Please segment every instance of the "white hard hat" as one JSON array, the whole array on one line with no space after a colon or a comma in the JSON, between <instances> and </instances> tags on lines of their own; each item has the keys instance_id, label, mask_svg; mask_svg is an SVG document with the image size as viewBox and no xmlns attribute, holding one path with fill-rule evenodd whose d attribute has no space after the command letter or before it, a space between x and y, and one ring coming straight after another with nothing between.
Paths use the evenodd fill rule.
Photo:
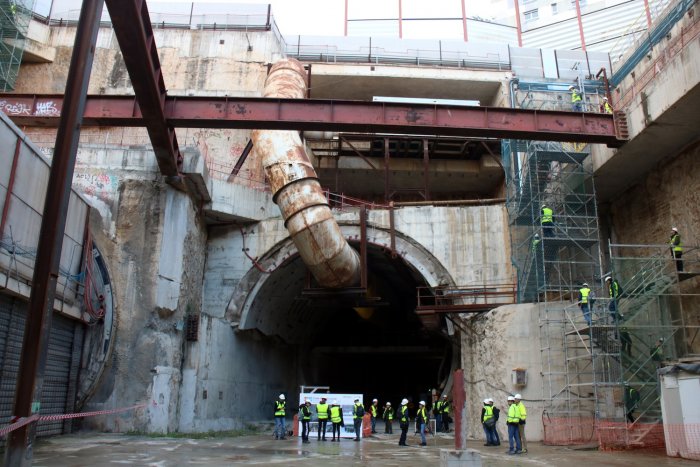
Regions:
<instances>
[{"instance_id":1,"label":"white hard hat","mask_svg":"<svg viewBox=\"0 0 700 467\"><path fill-rule=\"evenodd\" d=\"M332 403L332 405L338 405L338 401L337 400L333 400Z\"/></svg>"},{"instance_id":2,"label":"white hard hat","mask_svg":"<svg viewBox=\"0 0 700 467\"><path fill-rule=\"evenodd\" d=\"M513 396L508 396L507 399L509 401L513 401L515 400Z\"/></svg>"},{"instance_id":3,"label":"white hard hat","mask_svg":"<svg viewBox=\"0 0 700 467\"><path fill-rule=\"evenodd\" d=\"M541 208L544 208L548 205L544 204L543 204L542 203Z\"/></svg>"},{"instance_id":4,"label":"white hard hat","mask_svg":"<svg viewBox=\"0 0 700 467\"><path fill-rule=\"evenodd\" d=\"M586 283L585 281L582 285L582 286L586 286L587 288L588 284L587 281Z\"/></svg>"},{"instance_id":5,"label":"white hard hat","mask_svg":"<svg viewBox=\"0 0 700 467\"><path fill-rule=\"evenodd\" d=\"M494 403L494 400L492 398L488 398L489 403L492 403L490 404Z\"/></svg>"},{"instance_id":6,"label":"white hard hat","mask_svg":"<svg viewBox=\"0 0 700 467\"><path fill-rule=\"evenodd\" d=\"M670 230L677 232L678 232L678 229L675 227L674 227Z\"/></svg>"},{"instance_id":7,"label":"white hard hat","mask_svg":"<svg viewBox=\"0 0 700 467\"><path fill-rule=\"evenodd\" d=\"M425 406L425 402L424 401L420 401L419 404L420 405Z\"/></svg>"},{"instance_id":8,"label":"white hard hat","mask_svg":"<svg viewBox=\"0 0 700 467\"><path fill-rule=\"evenodd\" d=\"M611 281L611 276L606 276L605 279L606 283L608 281Z\"/></svg>"},{"instance_id":9,"label":"white hard hat","mask_svg":"<svg viewBox=\"0 0 700 467\"><path fill-rule=\"evenodd\" d=\"M386 406L391 406L391 404L392 403L388 402L387 401Z\"/></svg>"},{"instance_id":10,"label":"white hard hat","mask_svg":"<svg viewBox=\"0 0 700 467\"><path fill-rule=\"evenodd\" d=\"M444 395L441 397L446 398L448 397L447 394L442 394Z\"/></svg>"},{"instance_id":11,"label":"white hard hat","mask_svg":"<svg viewBox=\"0 0 700 467\"><path fill-rule=\"evenodd\" d=\"M515 394L514 397L514 399L522 399L522 398L521 394Z\"/></svg>"},{"instance_id":12,"label":"white hard hat","mask_svg":"<svg viewBox=\"0 0 700 467\"><path fill-rule=\"evenodd\" d=\"M607 97L603 97L603 100L606 101L609 99Z\"/></svg>"},{"instance_id":13,"label":"white hard hat","mask_svg":"<svg viewBox=\"0 0 700 467\"><path fill-rule=\"evenodd\" d=\"M279 399L284 400L285 400L285 396L284 394L280 394L279 397Z\"/></svg>"},{"instance_id":14,"label":"white hard hat","mask_svg":"<svg viewBox=\"0 0 700 467\"><path fill-rule=\"evenodd\" d=\"M485 404L488 404L489 403L489 399L487 398L483 400L484 405Z\"/></svg>"},{"instance_id":15,"label":"white hard hat","mask_svg":"<svg viewBox=\"0 0 700 467\"><path fill-rule=\"evenodd\" d=\"M539 234L537 232L534 236L535 238L539 238Z\"/></svg>"},{"instance_id":16,"label":"white hard hat","mask_svg":"<svg viewBox=\"0 0 700 467\"><path fill-rule=\"evenodd\" d=\"M374 398L376 399L373 399L373 402L378 402L378 399Z\"/></svg>"},{"instance_id":17,"label":"white hard hat","mask_svg":"<svg viewBox=\"0 0 700 467\"><path fill-rule=\"evenodd\" d=\"M569 90L575 89L575 86L574 85L570 85L569 88Z\"/></svg>"},{"instance_id":18,"label":"white hard hat","mask_svg":"<svg viewBox=\"0 0 700 467\"><path fill-rule=\"evenodd\" d=\"M402 398L401 404L404 405L408 404L408 401L405 397L403 400Z\"/></svg>"}]
</instances>

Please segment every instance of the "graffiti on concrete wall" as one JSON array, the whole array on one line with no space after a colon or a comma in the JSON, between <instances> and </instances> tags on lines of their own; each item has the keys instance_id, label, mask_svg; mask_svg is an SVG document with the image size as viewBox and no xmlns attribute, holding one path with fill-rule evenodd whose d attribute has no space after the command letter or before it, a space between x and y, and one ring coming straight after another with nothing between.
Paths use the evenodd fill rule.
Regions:
<instances>
[{"instance_id":1,"label":"graffiti on concrete wall","mask_svg":"<svg viewBox=\"0 0 700 467\"><path fill-rule=\"evenodd\" d=\"M76 172L73 179L73 186L86 195L99 197L104 199L113 197L112 195L118 191L118 177L104 172Z\"/></svg>"}]
</instances>

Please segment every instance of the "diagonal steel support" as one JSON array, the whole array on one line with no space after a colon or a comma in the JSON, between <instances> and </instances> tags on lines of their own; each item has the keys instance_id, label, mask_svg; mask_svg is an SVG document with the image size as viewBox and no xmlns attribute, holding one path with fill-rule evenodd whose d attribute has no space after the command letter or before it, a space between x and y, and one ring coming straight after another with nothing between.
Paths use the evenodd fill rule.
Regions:
<instances>
[{"instance_id":1,"label":"diagonal steel support","mask_svg":"<svg viewBox=\"0 0 700 467\"><path fill-rule=\"evenodd\" d=\"M165 105L167 94L147 6L145 0L105 0L116 36L129 74L138 104L154 150L161 173L167 176L178 176L182 167L182 156L179 149L174 128L167 123L165 113Z\"/></svg>"}]
</instances>

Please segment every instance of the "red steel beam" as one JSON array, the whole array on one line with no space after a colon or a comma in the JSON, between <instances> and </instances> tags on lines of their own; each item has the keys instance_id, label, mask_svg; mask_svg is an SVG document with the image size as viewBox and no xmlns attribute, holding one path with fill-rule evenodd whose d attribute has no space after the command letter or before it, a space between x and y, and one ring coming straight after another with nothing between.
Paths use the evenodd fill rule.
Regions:
<instances>
[{"instance_id":1,"label":"red steel beam","mask_svg":"<svg viewBox=\"0 0 700 467\"><path fill-rule=\"evenodd\" d=\"M164 107L167 94L147 6L145 0L105 0L110 17L134 91L142 112L143 124L147 129L161 172L168 176L177 176L182 163L182 157L179 150L174 128L167 122Z\"/></svg>"},{"instance_id":2,"label":"red steel beam","mask_svg":"<svg viewBox=\"0 0 700 467\"><path fill-rule=\"evenodd\" d=\"M168 125L177 128L201 128L299 130L463 136L597 143L620 146L625 142L616 135L614 121L625 116L606 114L489 107L473 107L311 99L238 98L226 97L171 97L165 97L164 115ZM56 126L64 102L61 95L30 95L0 94L0 106L19 126ZM148 120L142 115L136 98L132 96L89 96L84 115L83 126L147 126Z\"/></svg>"}]
</instances>

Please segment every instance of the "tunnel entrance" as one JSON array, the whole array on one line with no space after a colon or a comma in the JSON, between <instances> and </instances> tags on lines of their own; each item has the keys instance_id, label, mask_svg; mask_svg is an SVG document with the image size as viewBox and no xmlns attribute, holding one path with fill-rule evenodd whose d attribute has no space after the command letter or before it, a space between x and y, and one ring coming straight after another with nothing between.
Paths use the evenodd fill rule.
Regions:
<instances>
[{"instance_id":1,"label":"tunnel entrance","mask_svg":"<svg viewBox=\"0 0 700 467\"><path fill-rule=\"evenodd\" d=\"M280 350L275 355L284 362L270 362L268 368L285 368L283 381L278 377L279 369L268 374L270 387L287 391L295 400L301 386L329 386L333 393L364 393L366 405L376 397L382 406L389 400L395 408L404 396L415 402L430 399L430 389L443 389L453 368L453 359L459 360L458 339L448 334L445 324L438 330L425 328L416 314L416 287L430 285L423 276L402 257L394 257L383 247L368 245L368 295L373 301L345 292L329 293L310 287L307 269L298 256L289 259L267 277L264 283L249 300L250 306L240 325L239 337L263 342ZM289 371L288 365L293 365L295 371Z\"/></svg>"}]
</instances>

